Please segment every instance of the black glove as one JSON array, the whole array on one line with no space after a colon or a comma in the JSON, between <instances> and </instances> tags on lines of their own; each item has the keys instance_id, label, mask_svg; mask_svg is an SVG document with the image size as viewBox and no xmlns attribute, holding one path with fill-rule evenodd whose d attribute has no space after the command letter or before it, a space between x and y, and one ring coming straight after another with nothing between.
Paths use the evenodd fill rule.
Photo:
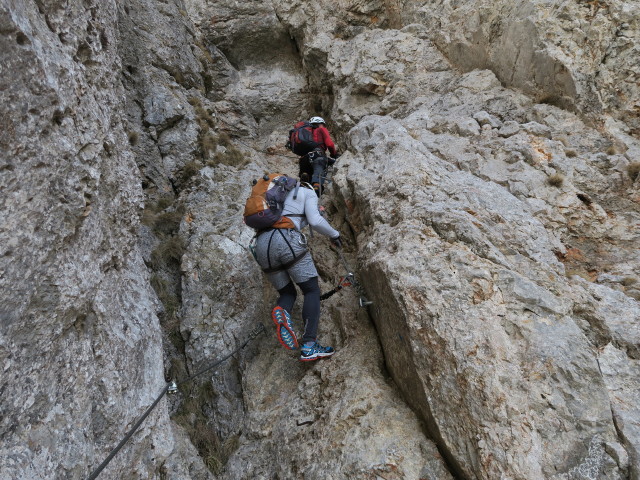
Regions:
<instances>
[{"instance_id":1,"label":"black glove","mask_svg":"<svg viewBox=\"0 0 640 480\"><path fill-rule=\"evenodd\" d=\"M329 157L328 160L328 166L332 166L336 161L336 159L334 158Z\"/></svg>"},{"instance_id":2,"label":"black glove","mask_svg":"<svg viewBox=\"0 0 640 480\"><path fill-rule=\"evenodd\" d=\"M339 236L332 239L331 238L331 243L336 247L340 249L342 248L342 243L340 237L341 236Z\"/></svg>"},{"instance_id":3,"label":"black glove","mask_svg":"<svg viewBox=\"0 0 640 480\"><path fill-rule=\"evenodd\" d=\"M341 155L340 153L336 152L333 157L337 160Z\"/></svg>"}]
</instances>

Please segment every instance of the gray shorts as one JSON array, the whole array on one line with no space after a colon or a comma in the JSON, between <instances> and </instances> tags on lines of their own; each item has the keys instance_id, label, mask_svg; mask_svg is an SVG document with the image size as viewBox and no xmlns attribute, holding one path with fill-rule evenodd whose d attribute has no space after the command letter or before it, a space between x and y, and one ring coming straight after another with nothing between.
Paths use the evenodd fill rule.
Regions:
<instances>
[{"instance_id":1,"label":"gray shorts","mask_svg":"<svg viewBox=\"0 0 640 480\"><path fill-rule=\"evenodd\" d=\"M256 257L261 268L276 268L291 261L307 250L307 254L288 269L266 274L268 279L277 290L283 289L291 280L297 284L319 275L306 245L306 240L303 234L293 229L275 229L263 233L258 236L256 243Z\"/></svg>"}]
</instances>

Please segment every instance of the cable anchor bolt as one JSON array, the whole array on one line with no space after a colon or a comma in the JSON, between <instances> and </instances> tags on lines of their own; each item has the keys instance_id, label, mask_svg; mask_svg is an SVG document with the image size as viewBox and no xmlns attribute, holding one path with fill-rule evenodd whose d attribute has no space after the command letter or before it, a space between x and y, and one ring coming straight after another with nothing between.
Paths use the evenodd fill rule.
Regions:
<instances>
[{"instance_id":1,"label":"cable anchor bolt","mask_svg":"<svg viewBox=\"0 0 640 480\"><path fill-rule=\"evenodd\" d=\"M368 301L365 297L360 297L359 299L359 303L360 307L363 307L368 306L373 304L373 302L372 301Z\"/></svg>"},{"instance_id":2,"label":"cable anchor bolt","mask_svg":"<svg viewBox=\"0 0 640 480\"><path fill-rule=\"evenodd\" d=\"M170 384L167 391L170 394L174 394L178 392L178 387L174 379Z\"/></svg>"},{"instance_id":3,"label":"cable anchor bolt","mask_svg":"<svg viewBox=\"0 0 640 480\"><path fill-rule=\"evenodd\" d=\"M249 339L253 339L257 337L263 332L265 331L265 329L264 324L260 323L256 327L249 332Z\"/></svg>"}]
</instances>

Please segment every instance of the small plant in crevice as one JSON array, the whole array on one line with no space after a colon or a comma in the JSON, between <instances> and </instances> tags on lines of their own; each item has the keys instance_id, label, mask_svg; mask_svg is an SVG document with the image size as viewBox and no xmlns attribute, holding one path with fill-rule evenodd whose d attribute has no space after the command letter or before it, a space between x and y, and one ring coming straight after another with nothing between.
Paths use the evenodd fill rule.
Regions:
<instances>
[{"instance_id":1,"label":"small plant in crevice","mask_svg":"<svg viewBox=\"0 0 640 480\"><path fill-rule=\"evenodd\" d=\"M565 180L565 179L564 175L557 173L556 174L550 175L547 179L547 183L550 185L558 188L562 186Z\"/></svg>"},{"instance_id":2,"label":"small plant in crevice","mask_svg":"<svg viewBox=\"0 0 640 480\"><path fill-rule=\"evenodd\" d=\"M179 85L183 85L185 82L185 76L181 71L177 70L172 70L174 71L168 71L169 75L171 75L176 83Z\"/></svg>"},{"instance_id":3,"label":"small plant in crevice","mask_svg":"<svg viewBox=\"0 0 640 480\"><path fill-rule=\"evenodd\" d=\"M196 115L196 122L199 126L198 143L198 148L201 158L205 161L208 166L215 166L219 164L223 164L233 166L241 166L246 165L249 161L239 149L233 145L232 141L228 134L221 132L216 134L214 130L216 127L216 121L202 104L201 100L197 97L190 97L189 102L192 106Z\"/></svg>"},{"instance_id":4,"label":"small plant in crevice","mask_svg":"<svg viewBox=\"0 0 640 480\"><path fill-rule=\"evenodd\" d=\"M129 143L131 146L135 146L138 142L139 140L139 136L138 132L134 131L129 131L128 134L128 139Z\"/></svg>"},{"instance_id":5,"label":"small plant in crevice","mask_svg":"<svg viewBox=\"0 0 640 480\"><path fill-rule=\"evenodd\" d=\"M154 201L147 200L147 202L141 216L141 222L148 227L155 231L155 225L158 215L173 204L174 198L172 195L162 195Z\"/></svg>"},{"instance_id":6,"label":"small plant in crevice","mask_svg":"<svg viewBox=\"0 0 640 480\"><path fill-rule=\"evenodd\" d=\"M190 179L198 173L201 167L200 162L193 160L186 163L180 171L179 176L180 176L180 180L182 184L186 184Z\"/></svg>"},{"instance_id":7,"label":"small plant in crevice","mask_svg":"<svg viewBox=\"0 0 640 480\"><path fill-rule=\"evenodd\" d=\"M185 242L179 234L180 224L185 213L184 207L180 205L175 205L175 196L167 194L159 196L155 201L148 201L141 220L151 231L155 237L157 243L150 255L147 265L151 271L150 283L163 307L159 315L160 322L167 339L180 351L183 342L180 333L179 313L182 301L180 263L185 251Z\"/></svg>"},{"instance_id":8,"label":"small plant in crevice","mask_svg":"<svg viewBox=\"0 0 640 480\"><path fill-rule=\"evenodd\" d=\"M197 449L207 468L216 475L221 474L229 457L238 446L238 436L234 435L225 441L223 441L210 423L210 416L205 410L209 402L213 399L215 394L212 383L209 381L199 385L185 385L181 390L184 396L184 400L172 418L177 423L184 428L192 443Z\"/></svg>"},{"instance_id":9,"label":"small plant in crevice","mask_svg":"<svg viewBox=\"0 0 640 480\"><path fill-rule=\"evenodd\" d=\"M201 101L198 97L190 97L188 100L189 104L193 107L196 115L196 121L200 127L201 131L207 132L211 128L215 128L216 124L216 121L204 107Z\"/></svg>"},{"instance_id":10,"label":"small plant in crevice","mask_svg":"<svg viewBox=\"0 0 640 480\"><path fill-rule=\"evenodd\" d=\"M243 154L240 150L235 147L231 146L226 148L223 152L218 152L214 155L213 159L206 163L210 166L214 166L218 164L222 164L232 166L242 166L246 165L249 161Z\"/></svg>"},{"instance_id":11,"label":"small plant in crevice","mask_svg":"<svg viewBox=\"0 0 640 480\"><path fill-rule=\"evenodd\" d=\"M179 235L175 234L164 237L151 254L151 285L164 308L159 316L160 322L164 333L169 341L178 351L182 351L184 344L180 331L180 325L179 312L181 307L182 299L180 268L180 262L185 250L184 242Z\"/></svg>"},{"instance_id":12,"label":"small plant in crevice","mask_svg":"<svg viewBox=\"0 0 640 480\"><path fill-rule=\"evenodd\" d=\"M198 40L195 44L201 51L206 60L211 64L215 63L215 61L209 50L206 46L202 41Z\"/></svg>"},{"instance_id":13,"label":"small plant in crevice","mask_svg":"<svg viewBox=\"0 0 640 480\"><path fill-rule=\"evenodd\" d=\"M627 172L633 183L634 182L635 182L640 174L640 162L631 162L627 167Z\"/></svg>"},{"instance_id":14,"label":"small plant in crevice","mask_svg":"<svg viewBox=\"0 0 640 480\"><path fill-rule=\"evenodd\" d=\"M179 229L180 223L184 215L184 207L171 210L165 210L155 215L150 226L155 234L161 236L173 235L177 233Z\"/></svg>"},{"instance_id":15,"label":"small plant in crevice","mask_svg":"<svg viewBox=\"0 0 640 480\"><path fill-rule=\"evenodd\" d=\"M207 133L199 137L199 145L201 154L204 159L208 158L214 152L217 147L217 141L215 136L212 133L208 132Z\"/></svg>"},{"instance_id":16,"label":"small plant in crevice","mask_svg":"<svg viewBox=\"0 0 640 480\"><path fill-rule=\"evenodd\" d=\"M198 141L199 153L203 159L207 159L213 151L217 148L218 142L216 135L210 131L216 127L216 121L204 107L201 101L198 97L190 97L188 101L193 108L196 116L196 122L199 128Z\"/></svg>"},{"instance_id":17,"label":"small plant in crevice","mask_svg":"<svg viewBox=\"0 0 640 480\"><path fill-rule=\"evenodd\" d=\"M152 265L155 271L156 269L175 267L179 268L181 259L185 251L185 247L184 242L180 236L176 235L172 235L162 241L153 251L151 255Z\"/></svg>"},{"instance_id":18,"label":"small plant in crevice","mask_svg":"<svg viewBox=\"0 0 640 480\"><path fill-rule=\"evenodd\" d=\"M577 153L575 150L569 149L567 150L565 150L565 156L569 158L573 158L577 157Z\"/></svg>"},{"instance_id":19,"label":"small plant in crevice","mask_svg":"<svg viewBox=\"0 0 640 480\"><path fill-rule=\"evenodd\" d=\"M156 207L157 211L161 211L164 210L172 205L174 201L173 197L168 195L164 195L159 198L156 202Z\"/></svg>"},{"instance_id":20,"label":"small plant in crevice","mask_svg":"<svg viewBox=\"0 0 640 480\"><path fill-rule=\"evenodd\" d=\"M163 305L164 309L163 318L167 320L173 320L180 306L180 300L170 287L169 282L157 273L153 273L151 277L151 284L159 299ZM173 325L163 325L165 328ZM168 328L169 332L173 330L172 328Z\"/></svg>"},{"instance_id":21,"label":"small plant in crevice","mask_svg":"<svg viewBox=\"0 0 640 480\"><path fill-rule=\"evenodd\" d=\"M610 145L605 151L607 155L615 155L619 153L619 152L615 145Z\"/></svg>"},{"instance_id":22,"label":"small plant in crevice","mask_svg":"<svg viewBox=\"0 0 640 480\"><path fill-rule=\"evenodd\" d=\"M218 144L228 148L232 145L231 143L231 139L229 135L223 132L218 135Z\"/></svg>"},{"instance_id":23,"label":"small plant in crevice","mask_svg":"<svg viewBox=\"0 0 640 480\"><path fill-rule=\"evenodd\" d=\"M568 269L565 271L565 275L567 278L571 278L573 276L577 276L582 278L590 282L594 282L595 280L594 276L592 272L577 268L578 269Z\"/></svg>"}]
</instances>

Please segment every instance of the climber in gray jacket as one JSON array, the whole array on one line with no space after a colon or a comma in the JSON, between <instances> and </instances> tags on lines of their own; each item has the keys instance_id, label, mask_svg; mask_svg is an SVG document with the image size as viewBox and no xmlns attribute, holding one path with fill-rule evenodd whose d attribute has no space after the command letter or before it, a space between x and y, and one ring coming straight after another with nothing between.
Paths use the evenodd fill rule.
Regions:
<instances>
[{"instance_id":1,"label":"climber in gray jacket","mask_svg":"<svg viewBox=\"0 0 640 480\"><path fill-rule=\"evenodd\" d=\"M327 220L319 213L318 198L311 186L303 183L301 187L291 191L286 198L282 215L290 219L295 225L294 229L276 228L264 230L258 234L255 247L256 259L272 284L279 293L277 304L272 311L272 319L276 326L278 339L285 348L294 349L298 348L298 341L293 330L290 316L296 299L297 294L294 282L298 285L304 296L302 312L304 324L300 361L309 361L330 357L335 352L332 347L321 346L316 339L320 314L320 290L318 282L318 273L310 253L307 248L307 240L301 230L307 225L315 231L330 238L332 243L338 248L342 247L339 232L331 227Z\"/></svg>"}]
</instances>

